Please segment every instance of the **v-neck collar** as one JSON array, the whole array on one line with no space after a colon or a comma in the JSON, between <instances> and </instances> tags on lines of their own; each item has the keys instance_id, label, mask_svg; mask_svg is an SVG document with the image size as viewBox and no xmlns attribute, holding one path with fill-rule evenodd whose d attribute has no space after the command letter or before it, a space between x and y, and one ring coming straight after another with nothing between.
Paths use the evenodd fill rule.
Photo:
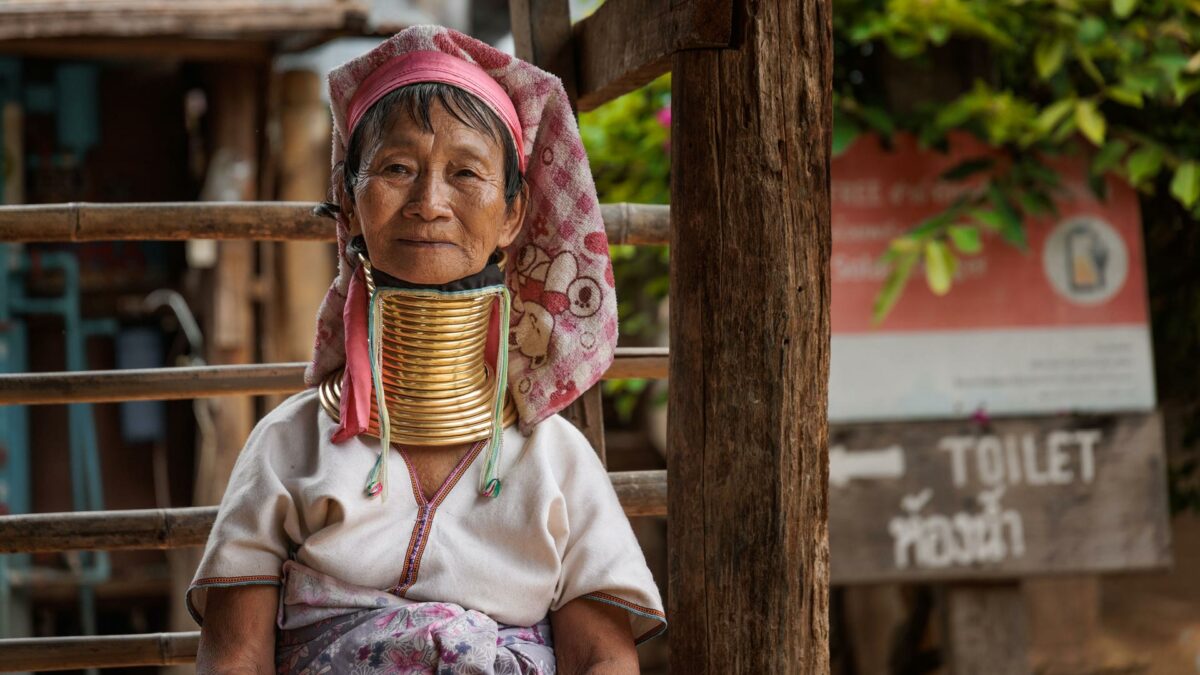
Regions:
<instances>
[{"instance_id":1,"label":"v-neck collar","mask_svg":"<svg viewBox=\"0 0 1200 675\"><path fill-rule=\"evenodd\" d=\"M425 508L436 508L448 495L486 444L487 440L480 440L466 452L447 476L432 497L427 499L416 470L407 453L403 449L398 449L407 467L414 494L418 507Z\"/></svg>"}]
</instances>

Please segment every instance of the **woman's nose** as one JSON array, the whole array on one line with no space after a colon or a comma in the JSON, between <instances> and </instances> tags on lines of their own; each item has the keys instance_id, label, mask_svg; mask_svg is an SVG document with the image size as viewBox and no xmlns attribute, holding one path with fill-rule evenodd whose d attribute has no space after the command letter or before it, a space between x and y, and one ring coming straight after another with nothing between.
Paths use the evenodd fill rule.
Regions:
<instances>
[{"instance_id":1,"label":"woman's nose","mask_svg":"<svg viewBox=\"0 0 1200 675\"><path fill-rule=\"evenodd\" d=\"M421 172L414 181L408 200L404 208L404 216L425 221L434 221L452 216L449 203L449 187L439 172L427 170Z\"/></svg>"}]
</instances>

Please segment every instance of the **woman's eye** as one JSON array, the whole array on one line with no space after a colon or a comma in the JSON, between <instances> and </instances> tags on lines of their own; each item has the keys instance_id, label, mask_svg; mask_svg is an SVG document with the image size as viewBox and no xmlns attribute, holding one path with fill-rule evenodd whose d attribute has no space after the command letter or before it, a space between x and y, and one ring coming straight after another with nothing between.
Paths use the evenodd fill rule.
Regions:
<instances>
[{"instance_id":1,"label":"woman's eye","mask_svg":"<svg viewBox=\"0 0 1200 675\"><path fill-rule=\"evenodd\" d=\"M470 178L471 177L477 177L477 174L473 170L467 169L462 169L457 172L457 176Z\"/></svg>"},{"instance_id":2,"label":"woman's eye","mask_svg":"<svg viewBox=\"0 0 1200 675\"><path fill-rule=\"evenodd\" d=\"M386 167L386 171L393 173L405 173L409 170L406 166L399 164L391 164Z\"/></svg>"}]
</instances>

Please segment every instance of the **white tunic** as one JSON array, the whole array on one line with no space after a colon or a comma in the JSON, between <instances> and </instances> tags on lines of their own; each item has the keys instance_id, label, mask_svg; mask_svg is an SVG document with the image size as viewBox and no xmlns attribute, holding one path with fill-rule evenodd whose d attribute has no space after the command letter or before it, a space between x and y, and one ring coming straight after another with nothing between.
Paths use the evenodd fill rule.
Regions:
<instances>
[{"instance_id":1,"label":"white tunic","mask_svg":"<svg viewBox=\"0 0 1200 675\"><path fill-rule=\"evenodd\" d=\"M363 435L337 445L329 440L336 426L320 405L314 388L290 397L258 423L237 461L201 562L186 596L189 609L198 623L203 619L207 587L280 583L281 565L289 556L318 571L358 585L390 590L411 600L449 602L485 613L501 624L531 626L573 599L584 597L626 608L638 643L660 633L666 626L659 592L605 470L583 434L558 415L539 423L528 438L511 426L505 432L500 464L503 487L498 498L481 497L477 489L484 453L469 452L432 500L426 500L404 456L394 449L388 459L388 499L366 498L363 486L379 451L379 440Z\"/></svg>"}]
</instances>

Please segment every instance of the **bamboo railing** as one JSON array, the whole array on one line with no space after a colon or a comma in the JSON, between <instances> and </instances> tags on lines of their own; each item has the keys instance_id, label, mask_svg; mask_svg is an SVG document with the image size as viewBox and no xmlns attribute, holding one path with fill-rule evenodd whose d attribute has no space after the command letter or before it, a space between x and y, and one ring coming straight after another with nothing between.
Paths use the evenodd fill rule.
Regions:
<instances>
[{"instance_id":1,"label":"bamboo railing","mask_svg":"<svg viewBox=\"0 0 1200 675\"><path fill-rule=\"evenodd\" d=\"M199 631L190 632L103 636L0 639L0 672L25 671L46 671L91 668L169 665L192 663L195 659L200 635Z\"/></svg>"},{"instance_id":2,"label":"bamboo railing","mask_svg":"<svg viewBox=\"0 0 1200 675\"><path fill-rule=\"evenodd\" d=\"M136 550L184 548L204 545L215 519L218 506L180 508L14 515L0 518L0 554L24 552L33 553L79 550ZM626 514L630 516L666 515L666 473L659 471L610 472L610 479Z\"/></svg>"},{"instance_id":3,"label":"bamboo railing","mask_svg":"<svg viewBox=\"0 0 1200 675\"><path fill-rule=\"evenodd\" d=\"M72 242L129 240L152 241L171 241L197 239L231 239L268 241L335 240L335 229L331 220L313 214L314 202L220 202L100 203L73 202L64 204L0 207L0 242ZM669 230L669 207L664 205L616 203L601 205L601 213L610 244L667 244Z\"/></svg>"},{"instance_id":4,"label":"bamboo railing","mask_svg":"<svg viewBox=\"0 0 1200 675\"><path fill-rule=\"evenodd\" d=\"M255 395L292 394L304 388L303 375L305 362L292 363L207 366L167 368L13 374L0 376L0 405L12 405L116 402L136 400L176 400L228 395ZM668 354L666 348L619 348L613 363L603 376L604 379L647 378L652 379L666 377Z\"/></svg>"}]
</instances>

